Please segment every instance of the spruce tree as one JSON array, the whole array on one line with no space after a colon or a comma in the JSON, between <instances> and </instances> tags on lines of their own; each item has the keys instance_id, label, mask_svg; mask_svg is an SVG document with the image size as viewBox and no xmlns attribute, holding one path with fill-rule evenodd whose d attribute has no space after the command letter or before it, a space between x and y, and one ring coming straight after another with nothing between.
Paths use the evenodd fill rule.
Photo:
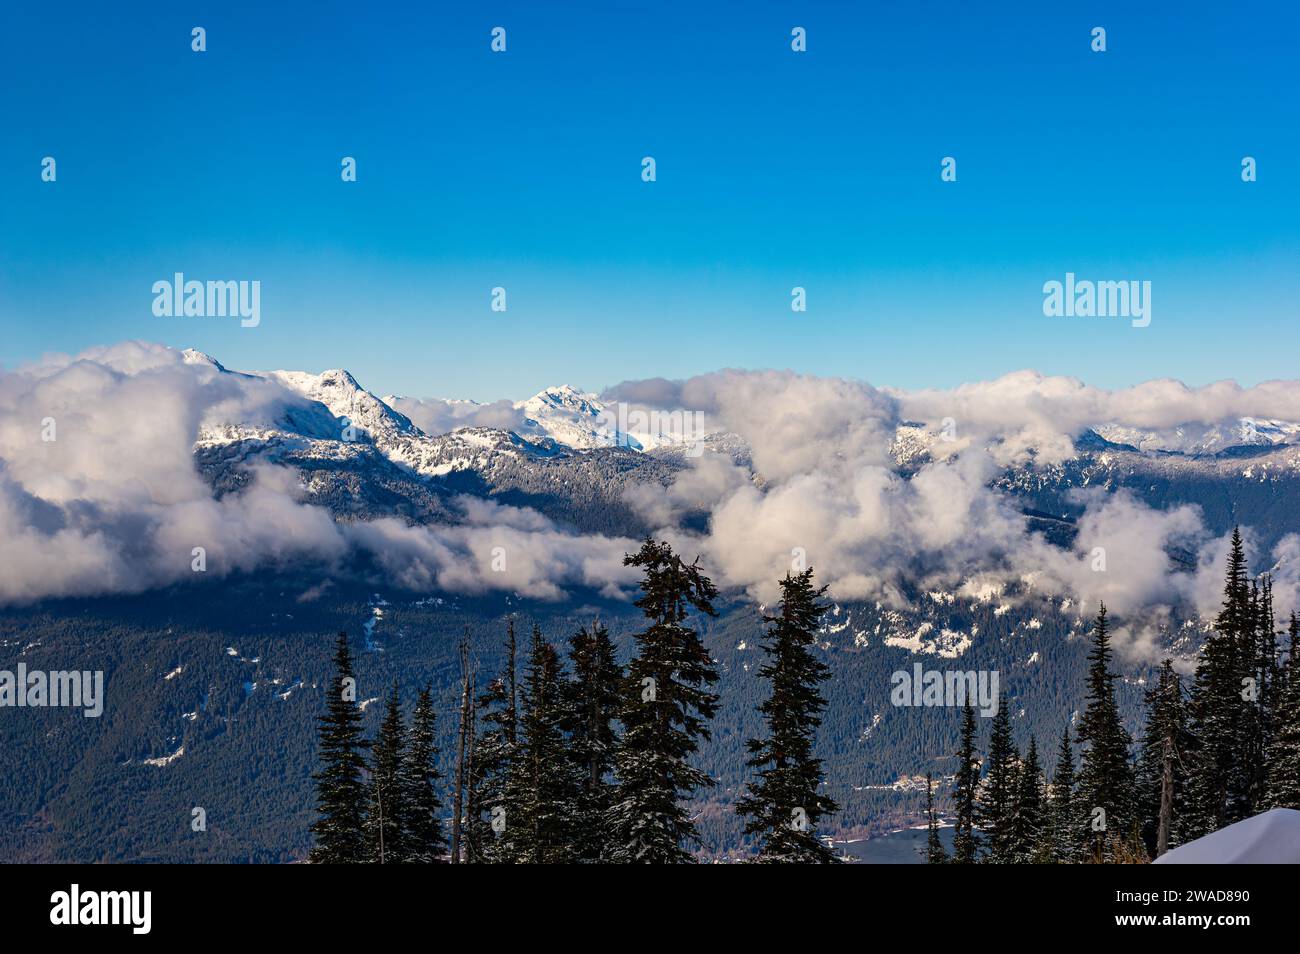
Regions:
<instances>
[{"instance_id":1,"label":"spruce tree","mask_svg":"<svg viewBox=\"0 0 1300 954\"><path fill-rule=\"evenodd\" d=\"M1063 730L1049 795L1048 811L1050 826L1050 835L1047 848L1050 859L1058 863L1074 863L1078 858L1078 850L1081 839L1081 829L1075 794L1075 768L1069 728Z\"/></svg>"},{"instance_id":2,"label":"spruce tree","mask_svg":"<svg viewBox=\"0 0 1300 954\"><path fill-rule=\"evenodd\" d=\"M554 864L575 861L574 849L578 780L560 723L564 715L562 677L557 653L534 626L522 697L517 752L511 761L506 796L507 812L499 849L504 857L517 863Z\"/></svg>"},{"instance_id":3,"label":"spruce tree","mask_svg":"<svg viewBox=\"0 0 1300 954\"><path fill-rule=\"evenodd\" d=\"M1017 755L1012 737L1009 708L1003 695L991 727L985 778L978 791L975 809L975 823L980 830L984 860L992 863L1005 864L1014 862L1014 816L1016 789L1016 763Z\"/></svg>"},{"instance_id":4,"label":"spruce tree","mask_svg":"<svg viewBox=\"0 0 1300 954\"><path fill-rule=\"evenodd\" d=\"M436 765L439 751L436 742L436 716L430 688L426 687L419 692L413 714L406 755L403 766L404 804L407 813L404 822L406 837L406 854L404 860L409 863L442 863L445 859L447 847L441 819L441 804L438 793L440 778Z\"/></svg>"},{"instance_id":5,"label":"spruce tree","mask_svg":"<svg viewBox=\"0 0 1300 954\"><path fill-rule=\"evenodd\" d=\"M1031 737L1027 751L1018 769L1011 850L1012 858L1016 863L1031 863L1047 859L1043 844L1046 825L1046 810L1043 778L1035 738Z\"/></svg>"},{"instance_id":6,"label":"spruce tree","mask_svg":"<svg viewBox=\"0 0 1300 954\"><path fill-rule=\"evenodd\" d=\"M689 764L701 738L709 738L708 722L716 712L719 697L711 690L719 678L715 664L696 631L687 624L691 610L716 616L712 603L718 592L696 563L685 564L667 544L647 539L637 554L625 557L624 563L644 571L637 603L650 625L635 635L636 654L627 667L620 717L624 730L615 756L618 785L609 819L612 860L625 863L682 863L694 860L686 846L698 841L698 833L682 800L713 781L708 775Z\"/></svg>"},{"instance_id":7,"label":"spruce tree","mask_svg":"<svg viewBox=\"0 0 1300 954\"><path fill-rule=\"evenodd\" d=\"M927 850L926 857L927 863L934 864L948 863L948 856L940 838L938 818L934 802L934 787L932 775L928 772L926 777L927 787L926 813L927 817Z\"/></svg>"},{"instance_id":8,"label":"spruce tree","mask_svg":"<svg viewBox=\"0 0 1300 954\"><path fill-rule=\"evenodd\" d=\"M1185 758L1190 747L1186 723L1186 710L1181 681L1174 671L1170 660L1164 661L1155 684L1146 693L1146 723L1138 754L1137 785L1143 840L1149 855L1156 857L1178 844L1174 819L1181 817L1184 806Z\"/></svg>"},{"instance_id":9,"label":"spruce tree","mask_svg":"<svg viewBox=\"0 0 1300 954\"><path fill-rule=\"evenodd\" d=\"M1085 818L1085 850L1093 857L1111 858L1116 843L1129 838L1136 823L1134 815L1134 782L1129 757L1132 739L1120 720L1114 686L1116 676L1110 667L1112 655L1106 609L1102 603L1095 623L1093 647L1089 654L1089 668L1085 708L1077 729L1077 737L1083 749L1078 788L1079 806Z\"/></svg>"},{"instance_id":10,"label":"spruce tree","mask_svg":"<svg viewBox=\"0 0 1300 954\"><path fill-rule=\"evenodd\" d=\"M830 607L820 600L826 588L814 588L812 567L794 575L789 574L780 582L782 594L778 615L763 618L770 628L762 648L767 657L758 674L771 683L770 696L758 707L767 729L767 737L748 740L748 766L756 770L758 779L736 803L736 812L747 819L743 833L757 838L757 861L765 863L835 863L834 853L817 836L818 822L839 808L832 799L821 793L822 763L813 753L815 738L826 703L818 688L830 675L830 669L811 652L821 619Z\"/></svg>"},{"instance_id":11,"label":"spruce tree","mask_svg":"<svg viewBox=\"0 0 1300 954\"><path fill-rule=\"evenodd\" d=\"M1269 750L1268 807L1300 810L1300 661L1297 657L1297 651L1300 647L1300 622L1293 611L1289 625L1289 647L1286 663L1278 677L1279 686L1274 731Z\"/></svg>"},{"instance_id":12,"label":"spruce tree","mask_svg":"<svg viewBox=\"0 0 1300 954\"><path fill-rule=\"evenodd\" d=\"M975 732L975 715L973 706L968 698L963 711L957 769L954 778L954 840L952 862L967 864L976 862L978 848L974 828L977 789L979 781L979 764L974 742Z\"/></svg>"},{"instance_id":13,"label":"spruce tree","mask_svg":"<svg viewBox=\"0 0 1300 954\"><path fill-rule=\"evenodd\" d=\"M394 681L386 706L385 715L372 748L372 757L365 830L369 861L377 863L400 863L405 861L407 848L405 822L411 812L404 799L409 787L404 785L405 729L402 720L398 687Z\"/></svg>"},{"instance_id":14,"label":"spruce tree","mask_svg":"<svg viewBox=\"0 0 1300 954\"><path fill-rule=\"evenodd\" d=\"M474 732L474 751L470 761L473 773L472 785L474 800L466 822L466 860L470 863L491 863L507 861L498 837L506 820L518 816L517 806L510 804L508 780L517 748L517 731L516 640L513 619L507 625L504 673L492 681L476 701L474 709L482 724Z\"/></svg>"},{"instance_id":15,"label":"spruce tree","mask_svg":"<svg viewBox=\"0 0 1300 954\"><path fill-rule=\"evenodd\" d=\"M1248 719L1242 681L1249 676L1250 660L1243 661L1243 647L1249 643L1247 634L1254 626L1243 541L1239 530L1234 528L1225 579L1224 600L1213 629L1201 649L1189 703L1189 723L1196 750L1190 755L1187 807L1179 826L1184 840L1196 838L1246 817L1251 785L1246 759Z\"/></svg>"},{"instance_id":16,"label":"spruce tree","mask_svg":"<svg viewBox=\"0 0 1300 954\"><path fill-rule=\"evenodd\" d=\"M1247 715L1245 766L1247 782L1247 815L1265 810L1268 800L1268 754L1277 714L1279 689L1276 621L1274 617L1271 575L1265 574L1251 590L1256 610L1253 638L1244 648L1243 655L1248 661L1249 670L1245 704Z\"/></svg>"},{"instance_id":17,"label":"spruce tree","mask_svg":"<svg viewBox=\"0 0 1300 954\"><path fill-rule=\"evenodd\" d=\"M615 745L617 740L616 725L620 709L623 672L616 660L614 647L606 627L597 621L590 628L582 627L570 640L570 655L573 677L566 687L562 727L569 737L569 749L577 770L579 788L574 846L577 860L584 862L606 861L611 839L607 827L615 793L613 778Z\"/></svg>"},{"instance_id":18,"label":"spruce tree","mask_svg":"<svg viewBox=\"0 0 1300 954\"><path fill-rule=\"evenodd\" d=\"M335 672L328 691L325 714L321 717L319 730L321 767L313 777L316 783L318 820L311 827L316 838L309 858L315 863L359 863L366 860L364 836L362 830L366 792L363 778L365 741L361 733L361 714L356 701L356 684L346 634L340 633L336 644Z\"/></svg>"}]
</instances>

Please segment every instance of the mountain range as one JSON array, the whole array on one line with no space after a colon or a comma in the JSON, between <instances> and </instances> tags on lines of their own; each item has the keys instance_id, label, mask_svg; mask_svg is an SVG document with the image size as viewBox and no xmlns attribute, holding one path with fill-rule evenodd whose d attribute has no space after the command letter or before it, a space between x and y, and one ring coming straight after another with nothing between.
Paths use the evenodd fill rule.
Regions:
<instances>
[{"instance_id":1,"label":"mountain range","mask_svg":"<svg viewBox=\"0 0 1300 954\"><path fill-rule=\"evenodd\" d=\"M818 647L833 672L819 745L829 791L842 806L831 833L857 839L915 821L925 772L949 776L958 731L954 712L893 707L890 676L914 665L1000 672L1021 746L1033 734L1046 751L1078 714L1094 600L1075 589L1090 575L1039 577L1055 561L1091 560L1096 539L1112 539L1107 591L1116 627L1121 712L1136 730L1147 680L1162 656L1188 671L1207 628L1220 570L1210 543L1239 522L1253 534L1254 571L1273 570L1285 582L1294 568L1287 535L1300 533L1300 427L1268 414L1173 426L1104 422L1071 429L1067 450L1002 453L1019 439L1011 430L952 435L950 422L889 411L887 400L846 404L842 386L809 397L796 386L753 427L742 413L785 379L739 380L737 401L705 395L711 428L689 436L620 431L619 396L556 386L523 401L492 404L376 396L345 370L240 372L189 350L175 364L199 379L188 463L225 521L243 521L230 545L263 546L274 558L199 577L161 576L156 585L13 601L0 608L0 668L103 669L108 689L102 720L53 709L0 720L0 854L26 860L298 860L309 844L316 721L329 675L331 634L345 629L355 642L363 699L378 698L395 679L409 692L429 682L438 700L444 771L454 750L458 640L468 631L483 681L499 670L506 618L525 628L535 623L558 645L598 614L624 650L640 621L625 580L606 587L624 549L643 534L670 532L724 584L717 618L699 621L720 671L723 703L698 761L718 784L698 798L704 857L728 857L744 848L730 805L746 781L744 741L757 732L764 602L742 573L782 519L807 539L818 571L837 581ZM98 537L125 525L128 558L144 547L145 529L169 510L133 504L147 480L160 497L180 472L159 483L134 449L101 474L98 461L67 460L63 481L45 488L10 457L11 476L55 500L76 474L76 498L59 506L24 502L41 537L93 525ZM320 522L279 524L278 498L254 496L268 468L290 476L295 507L319 508L369 546L323 564L299 556L292 539ZM524 551L542 538L533 577L498 586L464 569L476 552L448 531L504 533ZM1158 606L1135 602L1147 573L1209 580L1209 599L1197 603L1189 586ZM584 566L552 586L533 586L553 563ZM192 806L206 808L214 837L190 837ZM444 562L439 576L406 574L428 551ZM875 562L887 586L854 587ZM117 372L92 378L123 388L141 375ZM403 528L440 533L408 550ZM827 560L816 557L822 537L844 537ZM172 355L135 362L176 374ZM862 523L861 513L894 506L877 526ZM861 554L860 540L882 532L885 543ZM857 503L825 513L816 508L841 497ZM76 418L65 415L69 446L76 450ZM1105 505L1131 499L1107 524ZM1009 572L984 573L997 559L1010 559ZM367 730L374 732L379 706L366 707Z\"/></svg>"}]
</instances>

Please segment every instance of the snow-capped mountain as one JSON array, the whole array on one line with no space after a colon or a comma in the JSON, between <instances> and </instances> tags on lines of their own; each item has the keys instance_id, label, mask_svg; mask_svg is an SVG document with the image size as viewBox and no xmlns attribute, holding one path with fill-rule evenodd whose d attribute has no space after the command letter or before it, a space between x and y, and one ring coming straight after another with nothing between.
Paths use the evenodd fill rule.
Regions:
<instances>
[{"instance_id":1,"label":"snow-capped mountain","mask_svg":"<svg viewBox=\"0 0 1300 954\"><path fill-rule=\"evenodd\" d=\"M518 402L513 406L525 416L524 427L531 432L529 436L546 436L561 444L577 449L590 449L595 447L620 446L641 450L645 447L639 440L618 430L616 414L592 395L586 394L566 383L558 387L547 388L526 400Z\"/></svg>"},{"instance_id":2,"label":"snow-capped mountain","mask_svg":"<svg viewBox=\"0 0 1300 954\"><path fill-rule=\"evenodd\" d=\"M1222 421L1214 425L1186 424L1166 430L1147 430L1111 423L1096 426L1092 429L1106 441L1145 452L1163 452L1197 456L1218 454L1236 447L1257 447L1295 444L1300 443L1300 424L1275 420L1263 420L1244 417Z\"/></svg>"},{"instance_id":3,"label":"snow-capped mountain","mask_svg":"<svg viewBox=\"0 0 1300 954\"><path fill-rule=\"evenodd\" d=\"M419 435L420 431L410 420L374 395L362 388L350 373L340 368L316 374L281 370L260 373L259 376L269 379L304 397L322 404L346 427L351 427L376 439Z\"/></svg>"},{"instance_id":4,"label":"snow-capped mountain","mask_svg":"<svg viewBox=\"0 0 1300 954\"><path fill-rule=\"evenodd\" d=\"M185 362L264 381L282 400L255 408L216 406L204 423L194 449L201 467L217 487L238 486L242 466L260 456L299 468L311 498L351 517L399 513L421 521L446 518L445 495L469 493L530 507L575 528L640 533L646 530L623 497L629 486L666 484L699 453L721 453L742 467L751 468L747 444L739 436L719 431L688 442L678 433L618 428L622 422L646 423L644 418L569 385L549 388L513 405L501 403L511 427L460 426L441 434L427 434L400 410L368 391L348 371L247 373L228 370L210 356L190 350ZM1102 424L1075 437L1075 456L1055 464L1024 463L1006 468L992 485L1020 500L1027 513L1068 525L1079 512L1070 495L1078 488L1126 489L1159 509L1189 502L1202 509L1211 528L1226 529L1238 520L1268 527L1273 538L1300 530L1300 423L1246 419L1155 432ZM899 422L891 452L900 474L907 475L959 449L931 425ZM462 411L484 407L466 401Z\"/></svg>"}]
</instances>

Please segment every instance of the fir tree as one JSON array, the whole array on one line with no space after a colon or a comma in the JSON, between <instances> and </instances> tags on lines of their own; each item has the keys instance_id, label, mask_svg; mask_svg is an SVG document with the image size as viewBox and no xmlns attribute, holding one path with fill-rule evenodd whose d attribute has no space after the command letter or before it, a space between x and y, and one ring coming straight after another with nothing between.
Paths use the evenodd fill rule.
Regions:
<instances>
[{"instance_id":1,"label":"fir tree","mask_svg":"<svg viewBox=\"0 0 1300 954\"><path fill-rule=\"evenodd\" d=\"M1050 835L1047 852L1051 860L1058 863L1072 863L1078 859L1078 848L1081 838L1075 790L1075 768L1069 728L1063 730L1049 795L1048 812L1050 824Z\"/></svg>"},{"instance_id":2,"label":"fir tree","mask_svg":"<svg viewBox=\"0 0 1300 954\"><path fill-rule=\"evenodd\" d=\"M1134 825L1134 783L1129 758L1131 738L1120 720L1114 686L1115 676L1110 667L1112 656L1106 610L1102 603L1094 627L1094 644L1090 652L1085 708L1077 729L1078 740L1084 747L1079 775L1078 795L1080 808L1087 819L1085 827L1086 849L1091 856L1110 857L1116 841L1128 838Z\"/></svg>"},{"instance_id":3,"label":"fir tree","mask_svg":"<svg viewBox=\"0 0 1300 954\"><path fill-rule=\"evenodd\" d=\"M709 737L708 722L716 712L719 697L710 688L719 680L716 666L695 630L686 624L691 610L716 616L712 603L718 591L695 563L687 565L664 543L647 539L637 554L625 557L625 565L639 567L644 573L637 605L649 621L649 627L635 636L636 654L627 668L620 719L625 728L616 753L617 790L610 814L612 861L640 863L674 863L694 860L685 845L698 841L698 832L681 800L703 787L712 785L712 779L687 761L698 749L698 739Z\"/></svg>"},{"instance_id":4,"label":"fir tree","mask_svg":"<svg viewBox=\"0 0 1300 954\"><path fill-rule=\"evenodd\" d=\"M598 862L606 860L611 839L607 827L615 792L612 777L617 736L615 727L620 709L623 672L615 658L614 647L607 629L596 621L590 629L583 627L570 640L570 655L573 677L566 687L565 710L562 727L569 737L571 754L578 774L578 798L574 852L580 862Z\"/></svg>"},{"instance_id":5,"label":"fir tree","mask_svg":"<svg viewBox=\"0 0 1300 954\"><path fill-rule=\"evenodd\" d=\"M1274 733L1268 750L1269 756L1268 799L1270 807L1300 810L1300 661L1297 657L1297 651L1300 647L1300 622L1294 612L1290 616L1288 654L1285 666L1278 677L1279 686Z\"/></svg>"},{"instance_id":6,"label":"fir tree","mask_svg":"<svg viewBox=\"0 0 1300 954\"><path fill-rule=\"evenodd\" d=\"M819 600L826 588L815 589L811 567L781 580L782 597L778 615L764 618L770 628L763 649L767 657L758 674L772 685L769 697L758 707L767 728L768 737L748 740L749 765L759 777L736 803L736 813L748 818L743 833L757 837L757 861L767 863L835 863L835 856L816 834L821 818L839 809L833 800L821 793L822 763L813 753L815 737L826 704L818 686L830 676L830 669L811 652L820 622L829 607Z\"/></svg>"},{"instance_id":7,"label":"fir tree","mask_svg":"<svg viewBox=\"0 0 1300 954\"><path fill-rule=\"evenodd\" d=\"M927 787L926 813L927 817L927 850L926 857L927 863L934 864L948 863L948 856L940 838L938 818L934 802L934 787L932 775L928 772L926 777Z\"/></svg>"},{"instance_id":8,"label":"fir tree","mask_svg":"<svg viewBox=\"0 0 1300 954\"><path fill-rule=\"evenodd\" d=\"M362 830L366 792L363 778L366 743L361 734L361 714L356 701L356 685L346 634L339 633L335 656L335 674L328 693L326 713L321 717L319 729L321 768L313 777L317 786L317 810L320 818L311 827L316 839L309 858L316 863L358 863L365 860L365 844Z\"/></svg>"},{"instance_id":9,"label":"fir tree","mask_svg":"<svg viewBox=\"0 0 1300 954\"><path fill-rule=\"evenodd\" d=\"M1142 820L1142 835L1148 854L1156 858L1178 843L1173 822L1183 811L1185 780L1184 757L1189 748L1185 705L1181 681L1173 670L1171 661L1166 660L1161 667L1157 681L1146 693L1146 725L1139 749L1137 775L1139 810Z\"/></svg>"},{"instance_id":10,"label":"fir tree","mask_svg":"<svg viewBox=\"0 0 1300 954\"><path fill-rule=\"evenodd\" d=\"M367 812L364 825L369 860L379 863L400 863L406 860L407 851L405 821L411 813L404 799L409 787L404 787L405 730L402 720L398 687L394 681L387 704L384 718L373 746Z\"/></svg>"},{"instance_id":11,"label":"fir tree","mask_svg":"<svg viewBox=\"0 0 1300 954\"><path fill-rule=\"evenodd\" d=\"M998 711L993 720L986 764L987 774L978 792L975 810L975 824L980 828L984 859L991 863L1005 864L1014 862L1014 815L1016 788L1016 752L1011 731L1009 709L1004 695L999 701Z\"/></svg>"},{"instance_id":12,"label":"fir tree","mask_svg":"<svg viewBox=\"0 0 1300 954\"><path fill-rule=\"evenodd\" d=\"M500 848L502 855L517 863L567 863L573 861L577 798L577 778L560 724L564 712L562 678L556 649L544 640L539 629L534 627L523 689L517 755L511 760L506 797L507 810Z\"/></svg>"},{"instance_id":13,"label":"fir tree","mask_svg":"<svg viewBox=\"0 0 1300 954\"><path fill-rule=\"evenodd\" d=\"M1251 784L1245 758L1247 717L1242 680L1249 675L1249 662L1243 662L1243 646L1248 643L1247 633L1254 626L1242 536L1234 528L1225 579L1224 600L1214 628L1201 649L1189 705L1189 722L1195 747L1190 759L1187 806L1179 827L1184 841L1193 839L1246 817Z\"/></svg>"},{"instance_id":14,"label":"fir tree","mask_svg":"<svg viewBox=\"0 0 1300 954\"><path fill-rule=\"evenodd\" d=\"M1046 853L1043 846L1046 824L1045 818L1046 810L1043 778L1035 739L1031 736L1027 751L1018 771L1012 832L1011 855L1016 863L1029 863L1044 860Z\"/></svg>"},{"instance_id":15,"label":"fir tree","mask_svg":"<svg viewBox=\"0 0 1300 954\"><path fill-rule=\"evenodd\" d=\"M466 825L466 860L470 863L489 863L509 861L497 839L504 821L519 816L518 806L510 804L508 780L517 748L516 640L513 620L509 620L507 629L505 670L503 675L493 680L475 702L474 710L482 725L475 732L472 759L474 803L469 812Z\"/></svg>"},{"instance_id":16,"label":"fir tree","mask_svg":"<svg viewBox=\"0 0 1300 954\"><path fill-rule=\"evenodd\" d=\"M973 706L968 699L964 708L957 770L954 777L954 827L953 862L965 864L974 863L977 857L978 844L975 837L974 824L976 801L976 791L979 781L978 757L974 746L975 726L975 715Z\"/></svg>"},{"instance_id":17,"label":"fir tree","mask_svg":"<svg viewBox=\"0 0 1300 954\"><path fill-rule=\"evenodd\" d=\"M1243 656L1249 668L1245 693L1246 726L1245 771L1247 783L1247 805L1245 811L1249 816L1265 809L1268 799L1268 753L1274 728L1279 691L1276 623L1273 610L1272 579L1266 573L1252 588L1252 601L1256 610L1251 639L1243 649Z\"/></svg>"},{"instance_id":18,"label":"fir tree","mask_svg":"<svg viewBox=\"0 0 1300 954\"><path fill-rule=\"evenodd\" d=\"M404 803L407 812L404 822L406 837L406 863L443 863L447 848L441 818L441 804L438 794L440 775L436 767L439 750L436 743L436 716L430 688L426 686L417 696L403 769Z\"/></svg>"}]
</instances>

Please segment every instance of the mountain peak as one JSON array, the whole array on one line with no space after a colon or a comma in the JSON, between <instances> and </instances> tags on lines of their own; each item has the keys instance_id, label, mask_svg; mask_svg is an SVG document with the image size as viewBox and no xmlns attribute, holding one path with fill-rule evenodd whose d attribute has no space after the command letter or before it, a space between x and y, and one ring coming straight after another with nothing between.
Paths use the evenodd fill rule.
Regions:
<instances>
[{"instance_id":1,"label":"mountain peak","mask_svg":"<svg viewBox=\"0 0 1300 954\"><path fill-rule=\"evenodd\" d=\"M308 372L279 370L266 372L263 376L307 398L323 404L337 418L346 419L372 436L419 435L420 431L408 418L362 387L348 370L337 368L314 374Z\"/></svg>"},{"instance_id":2,"label":"mountain peak","mask_svg":"<svg viewBox=\"0 0 1300 954\"><path fill-rule=\"evenodd\" d=\"M207 365L219 371L224 372L228 370L214 358L206 353L192 348L186 348L181 352L182 358L184 363L190 365Z\"/></svg>"}]
</instances>

